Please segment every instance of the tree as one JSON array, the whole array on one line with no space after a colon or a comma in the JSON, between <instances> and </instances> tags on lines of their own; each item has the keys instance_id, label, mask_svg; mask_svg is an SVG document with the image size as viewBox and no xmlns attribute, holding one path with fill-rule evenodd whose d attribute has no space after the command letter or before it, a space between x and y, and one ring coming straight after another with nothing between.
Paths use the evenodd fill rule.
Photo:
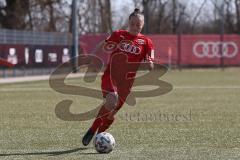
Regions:
<instances>
[{"instance_id":1,"label":"tree","mask_svg":"<svg viewBox=\"0 0 240 160\"><path fill-rule=\"evenodd\" d=\"M24 29L27 27L26 16L28 15L29 11L29 1L27 0L21 1L23 0L6 0L6 6L1 7L0 10L0 24L2 28L15 29Z\"/></svg>"},{"instance_id":2,"label":"tree","mask_svg":"<svg viewBox=\"0 0 240 160\"><path fill-rule=\"evenodd\" d=\"M145 17L145 24L144 33L148 34L165 33L169 34L184 33L219 33L221 28L220 26L224 26L226 33L240 33L240 0L202 0L200 4L192 3L193 6L188 5L189 1L185 0L132 0L135 6L143 10ZM65 32L71 32L71 0L5 0L7 4L0 3L0 28L16 29L38 31ZM101 33L112 32L113 28L122 28L126 29L128 22L128 18L129 13L122 11L127 11L127 4L121 8L117 12L111 8L111 4L116 2L113 0L82 0L78 2L79 32L80 34L91 33ZM190 12L189 9L194 6L194 8Z\"/></svg>"},{"instance_id":3,"label":"tree","mask_svg":"<svg viewBox=\"0 0 240 160\"><path fill-rule=\"evenodd\" d=\"M135 7L139 8L143 8L144 17L145 17L144 33L148 34L149 33L160 33L162 32L164 28L168 28L169 27L164 27L165 25L166 24L162 22L165 20L166 20L166 6L168 3L168 1L166 0L150 0L152 1L147 0L143 0L141 1L137 0L133 0Z\"/></svg>"},{"instance_id":4,"label":"tree","mask_svg":"<svg viewBox=\"0 0 240 160\"><path fill-rule=\"evenodd\" d=\"M187 14L185 13L186 7L188 5L179 2L178 0L172 0L172 33L175 34L178 32L183 32L183 27L179 26L182 25L181 22L182 21L184 21L184 16Z\"/></svg>"},{"instance_id":5,"label":"tree","mask_svg":"<svg viewBox=\"0 0 240 160\"><path fill-rule=\"evenodd\" d=\"M104 32L112 32L112 22L111 17L112 19L111 8L111 1L109 0L98 0L99 2L100 9L101 21L101 30L99 31Z\"/></svg>"},{"instance_id":6,"label":"tree","mask_svg":"<svg viewBox=\"0 0 240 160\"><path fill-rule=\"evenodd\" d=\"M34 26L32 30L45 31L50 31L54 32L59 31L67 31L67 29L69 25L69 18L70 14L66 13L65 9L66 10L70 10L70 6L67 2L59 0L30 0L31 16L31 22L33 26Z\"/></svg>"},{"instance_id":7,"label":"tree","mask_svg":"<svg viewBox=\"0 0 240 160\"><path fill-rule=\"evenodd\" d=\"M236 18L237 22L236 23L237 33L239 33L240 35L240 0L235 0L235 4L236 12L235 10L236 14Z\"/></svg>"},{"instance_id":8,"label":"tree","mask_svg":"<svg viewBox=\"0 0 240 160\"><path fill-rule=\"evenodd\" d=\"M110 0L82 0L80 4L79 2L79 15L78 13L79 19L79 33L96 33L111 32L112 30L112 18L111 5Z\"/></svg>"},{"instance_id":9,"label":"tree","mask_svg":"<svg viewBox=\"0 0 240 160\"><path fill-rule=\"evenodd\" d=\"M233 12L232 14L233 7L232 2L234 1L230 0L224 0L225 10L225 15L223 15L224 17L225 27L225 29L226 27L225 32L230 33L235 31L234 20L235 18Z\"/></svg>"},{"instance_id":10,"label":"tree","mask_svg":"<svg viewBox=\"0 0 240 160\"><path fill-rule=\"evenodd\" d=\"M208 0L204 0L198 10L196 14L193 19L191 27L191 33L193 34L195 32L195 28L196 24L198 18L201 13L202 10L204 6L207 1Z\"/></svg>"}]
</instances>

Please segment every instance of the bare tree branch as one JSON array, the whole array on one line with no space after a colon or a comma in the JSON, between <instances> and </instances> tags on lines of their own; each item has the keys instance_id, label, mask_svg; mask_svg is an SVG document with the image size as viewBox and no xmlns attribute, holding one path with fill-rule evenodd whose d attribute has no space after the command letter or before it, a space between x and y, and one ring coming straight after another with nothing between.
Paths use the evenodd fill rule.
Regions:
<instances>
[{"instance_id":1,"label":"bare tree branch","mask_svg":"<svg viewBox=\"0 0 240 160\"><path fill-rule=\"evenodd\" d=\"M195 29L196 22L204 6L207 1L208 0L204 0L201 5L193 19L192 23L191 32L192 33L194 33L194 29Z\"/></svg>"}]
</instances>

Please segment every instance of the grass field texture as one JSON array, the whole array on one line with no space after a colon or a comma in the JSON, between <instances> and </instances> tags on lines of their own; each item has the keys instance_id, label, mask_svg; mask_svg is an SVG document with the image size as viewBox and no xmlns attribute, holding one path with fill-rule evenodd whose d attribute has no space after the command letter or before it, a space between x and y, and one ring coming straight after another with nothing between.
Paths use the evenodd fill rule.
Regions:
<instances>
[{"instance_id":1,"label":"grass field texture","mask_svg":"<svg viewBox=\"0 0 240 160\"><path fill-rule=\"evenodd\" d=\"M217 69L199 69L176 71L177 70L170 71L160 78L172 84L174 89L167 94L156 97L146 98L137 98L137 106L129 106L125 104L118 114L117 119L108 131L115 137L116 143L116 147L114 151L109 154L97 154L93 147L92 142L88 147L84 147L81 143L82 136L91 124L92 120L83 122L79 121L64 121L56 117L55 112L55 108L56 104L65 99L74 100L70 111L73 113L80 113L94 108L102 102L101 100L87 97L62 94L50 89L48 81L29 82L0 85L0 160L38 160L43 159L49 160L60 159L65 160L116 159L173 160L202 160L219 159L223 160L230 159L240 159L240 68L229 68L224 71ZM85 83L82 78L75 78L65 81L70 84L100 89L100 77L93 83ZM150 89L146 87L141 89Z\"/></svg>"}]
</instances>

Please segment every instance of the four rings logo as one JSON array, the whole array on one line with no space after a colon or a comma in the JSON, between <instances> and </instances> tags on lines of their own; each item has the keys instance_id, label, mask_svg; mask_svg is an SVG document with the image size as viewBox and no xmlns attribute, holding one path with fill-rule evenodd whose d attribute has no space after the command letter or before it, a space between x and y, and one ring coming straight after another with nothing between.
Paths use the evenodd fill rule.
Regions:
<instances>
[{"instance_id":1,"label":"four rings logo","mask_svg":"<svg viewBox=\"0 0 240 160\"><path fill-rule=\"evenodd\" d=\"M201 58L207 57L208 58L213 58L217 57L218 58L223 57L232 58L236 56L238 52L238 47L236 43L234 42L214 42L210 41L206 42L202 41L199 41L195 43L193 47L193 54L198 57Z\"/></svg>"},{"instance_id":2,"label":"four rings logo","mask_svg":"<svg viewBox=\"0 0 240 160\"><path fill-rule=\"evenodd\" d=\"M127 41L125 40L124 42L124 40L120 42L119 47L120 50L123 51L134 54L138 55L136 54L140 54L141 50L139 47L131 43L131 41Z\"/></svg>"}]
</instances>

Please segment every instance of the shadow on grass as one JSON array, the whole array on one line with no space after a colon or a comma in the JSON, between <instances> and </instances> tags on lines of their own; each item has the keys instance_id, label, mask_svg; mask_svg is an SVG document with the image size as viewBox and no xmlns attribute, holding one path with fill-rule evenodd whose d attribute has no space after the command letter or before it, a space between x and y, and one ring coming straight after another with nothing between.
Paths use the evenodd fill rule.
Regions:
<instances>
[{"instance_id":1,"label":"shadow on grass","mask_svg":"<svg viewBox=\"0 0 240 160\"><path fill-rule=\"evenodd\" d=\"M19 153L12 153L4 154L0 154L0 157L15 156L19 156L34 155L39 155L54 156L69 154L80 151L89 150L87 149L92 149L92 147L87 147L89 148L83 147L81 148L77 148L69 150L57 151L53 151L39 152L35 152ZM95 153L78 153L81 154L97 154Z\"/></svg>"}]
</instances>

